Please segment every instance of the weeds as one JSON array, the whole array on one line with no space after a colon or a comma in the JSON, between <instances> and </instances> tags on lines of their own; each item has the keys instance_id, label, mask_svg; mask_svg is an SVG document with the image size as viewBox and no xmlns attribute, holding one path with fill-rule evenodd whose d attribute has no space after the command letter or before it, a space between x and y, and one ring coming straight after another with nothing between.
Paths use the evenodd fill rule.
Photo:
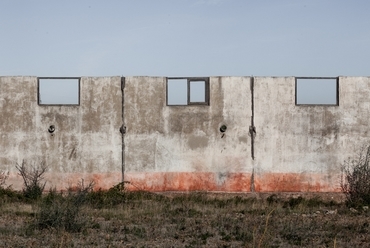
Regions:
<instances>
[{"instance_id":1,"label":"weeds","mask_svg":"<svg viewBox=\"0 0 370 248\"><path fill-rule=\"evenodd\" d=\"M342 174L340 186L342 191L346 196L348 205L353 206L357 206L366 205L370 204L370 149L370 145L363 147L360 151L357 158L353 159L349 159L345 161L342 170Z\"/></svg>"},{"instance_id":2,"label":"weeds","mask_svg":"<svg viewBox=\"0 0 370 248\"><path fill-rule=\"evenodd\" d=\"M0 194L1 200L0 198L0 203L4 203L9 202L18 201L22 199L22 195L18 193L19 192L13 190L11 186L5 187L6 183L6 179L7 180L9 176L9 172L0 171Z\"/></svg>"},{"instance_id":3,"label":"weeds","mask_svg":"<svg viewBox=\"0 0 370 248\"><path fill-rule=\"evenodd\" d=\"M69 191L67 195L63 197L62 193L58 193L54 190L51 190L41 201L38 205L38 209L37 211L35 220L33 224L36 228L40 229L51 228L64 230L68 232L78 232L85 228L87 223L87 219L85 215L81 212L83 205L85 192L81 191L74 193Z\"/></svg>"},{"instance_id":4,"label":"weeds","mask_svg":"<svg viewBox=\"0 0 370 248\"><path fill-rule=\"evenodd\" d=\"M108 190L104 191L100 189L97 191L91 191L87 194L86 198L86 202L87 202L92 206L99 209L104 208L109 208L125 202L126 198L126 193L125 189L124 182L123 182L114 186Z\"/></svg>"},{"instance_id":5,"label":"weeds","mask_svg":"<svg viewBox=\"0 0 370 248\"><path fill-rule=\"evenodd\" d=\"M330 247L334 244L338 247L367 247L370 233L369 216L365 213L352 214L344 204L335 206L339 211L328 215L325 210L330 210L330 204L318 198L307 199L302 196L300 200L277 196L271 197L272 201L268 202L267 198L257 199L243 195L237 196L224 194L220 195L200 193L163 195L145 192L127 192L122 185L106 191L100 190L98 195L94 195L90 185L81 181L76 191L69 191L63 194L52 190L40 198L32 209L31 204L23 204L28 207L17 208L13 203L1 207L0 230L8 230L0 233L0 247L24 247L33 242L31 247L89 247L93 246L106 247L265 247ZM110 200L116 193L121 197L118 203ZM28 228L24 228L25 222L33 224ZM103 201L109 205L100 205ZM3 225L11 221L12 225ZM284 203L287 207L282 211Z\"/></svg>"},{"instance_id":6,"label":"weeds","mask_svg":"<svg viewBox=\"0 0 370 248\"><path fill-rule=\"evenodd\" d=\"M0 188L4 188L5 183L6 185L6 180L8 179L9 175L9 171L6 173L5 171L1 171L0 174Z\"/></svg>"},{"instance_id":7,"label":"weeds","mask_svg":"<svg viewBox=\"0 0 370 248\"><path fill-rule=\"evenodd\" d=\"M43 177L47 169L46 165L42 162L39 167L34 165L30 167L32 168L27 168L27 166L24 160L23 160L21 164L22 165L16 164L16 168L21 176L22 176L24 182L24 186L23 193L26 198L34 200L40 198L45 187L46 183L47 182L43 182L44 178Z\"/></svg>"},{"instance_id":8,"label":"weeds","mask_svg":"<svg viewBox=\"0 0 370 248\"><path fill-rule=\"evenodd\" d=\"M267 231L268 227L268 223L271 215L274 211L276 209L272 209L269 213L266 218L265 226L262 236L261 234L261 238L260 238L258 247L261 247L262 243L263 244L265 236L266 236Z\"/></svg>"}]
</instances>

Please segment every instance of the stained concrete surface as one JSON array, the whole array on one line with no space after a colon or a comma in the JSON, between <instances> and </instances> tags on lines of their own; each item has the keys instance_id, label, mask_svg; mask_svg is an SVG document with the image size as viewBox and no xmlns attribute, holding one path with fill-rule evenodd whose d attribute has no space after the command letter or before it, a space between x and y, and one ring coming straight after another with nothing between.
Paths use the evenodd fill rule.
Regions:
<instances>
[{"instance_id":1,"label":"stained concrete surface","mask_svg":"<svg viewBox=\"0 0 370 248\"><path fill-rule=\"evenodd\" d=\"M370 109L370 77L339 77L339 106L295 106L295 77L209 77L209 105L166 106L167 77L82 77L80 81L80 106L57 106L37 105L37 77L0 77L0 170L11 172L7 182L17 189L22 189L22 180L14 166L24 160L30 165L44 163L49 167L46 176L47 188L64 189L75 186L81 178L86 182L94 179L96 188L108 188L122 181L128 181L127 188L134 190L167 191L183 191L268 192L273 191L336 192L340 190L341 164L350 156L354 156L360 147L369 141L367 115ZM47 130L52 124L56 131L51 134ZM224 133L220 129L222 124L228 127ZM126 128L124 133L119 132L122 126Z\"/></svg>"}]
</instances>

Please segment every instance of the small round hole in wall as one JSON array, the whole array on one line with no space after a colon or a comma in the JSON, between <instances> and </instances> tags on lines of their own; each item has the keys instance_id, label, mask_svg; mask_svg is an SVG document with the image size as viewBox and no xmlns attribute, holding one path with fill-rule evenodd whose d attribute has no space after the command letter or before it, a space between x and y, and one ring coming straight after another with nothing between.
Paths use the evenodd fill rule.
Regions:
<instances>
[{"instance_id":1,"label":"small round hole in wall","mask_svg":"<svg viewBox=\"0 0 370 248\"><path fill-rule=\"evenodd\" d=\"M50 125L48 129L49 134L50 133L54 133L55 129L55 126L54 125Z\"/></svg>"},{"instance_id":2,"label":"small round hole in wall","mask_svg":"<svg viewBox=\"0 0 370 248\"><path fill-rule=\"evenodd\" d=\"M226 125L222 125L220 128L220 132L224 133L227 129L227 126Z\"/></svg>"}]
</instances>

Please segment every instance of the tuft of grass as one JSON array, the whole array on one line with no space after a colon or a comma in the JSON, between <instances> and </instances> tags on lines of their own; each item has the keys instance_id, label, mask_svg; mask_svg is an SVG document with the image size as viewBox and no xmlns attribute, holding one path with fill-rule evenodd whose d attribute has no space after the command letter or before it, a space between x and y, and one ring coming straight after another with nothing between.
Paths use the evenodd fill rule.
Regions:
<instances>
[{"instance_id":1,"label":"tuft of grass","mask_svg":"<svg viewBox=\"0 0 370 248\"><path fill-rule=\"evenodd\" d=\"M69 232L79 232L86 226L87 222L86 216L82 213L82 209L84 201L85 196L83 191L75 193L70 192L70 190L66 196L59 194L54 190L51 190L39 203L35 217L35 221L31 224L38 229L45 229L52 228Z\"/></svg>"},{"instance_id":2,"label":"tuft of grass","mask_svg":"<svg viewBox=\"0 0 370 248\"><path fill-rule=\"evenodd\" d=\"M79 232L85 229L88 219L83 210L84 206L86 203L87 195L92 192L94 184L93 180L85 187L84 182L82 179L78 184L76 193L69 189L66 196L61 193L57 193L55 189L51 189L48 194L41 199L38 203L34 223L31 224L38 229L47 229L51 228L68 232Z\"/></svg>"},{"instance_id":3,"label":"tuft of grass","mask_svg":"<svg viewBox=\"0 0 370 248\"><path fill-rule=\"evenodd\" d=\"M115 206L119 204L123 204L126 200L126 192L124 182L123 182L114 186L108 190L104 191L100 189L96 191L90 191L86 196L86 203L92 206L93 207L101 209L102 208L109 208Z\"/></svg>"}]
</instances>

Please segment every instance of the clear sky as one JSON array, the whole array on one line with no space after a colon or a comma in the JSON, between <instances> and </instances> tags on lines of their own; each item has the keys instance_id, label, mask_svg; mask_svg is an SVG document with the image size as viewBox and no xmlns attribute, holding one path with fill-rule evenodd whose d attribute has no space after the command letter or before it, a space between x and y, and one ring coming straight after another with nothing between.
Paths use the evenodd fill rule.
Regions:
<instances>
[{"instance_id":1,"label":"clear sky","mask_svg":"<svg viewBox=\"0 0 370 248\"><path fill-rule=\"evenodd\" d=\"M0 75L67 76L221 76L336 76L340 75L357 76L370 76L370 1L366 0L351 1L345 0L258 0L253 1L245 0L131 0L77 0L35 0L31 1L9 0L0 0Z\"/></svg>"}]
</instances>

